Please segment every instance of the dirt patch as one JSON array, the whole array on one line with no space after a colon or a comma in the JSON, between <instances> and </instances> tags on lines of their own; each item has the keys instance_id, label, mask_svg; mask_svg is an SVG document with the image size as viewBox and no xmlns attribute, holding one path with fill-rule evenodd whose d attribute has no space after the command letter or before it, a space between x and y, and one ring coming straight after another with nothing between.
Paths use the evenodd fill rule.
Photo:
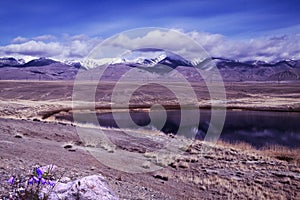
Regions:
<instances>
[{"instance_id":1,"label":"dirt patch","mask_svg":"<svg viewBox=\"0 0 300 200\"><path fill-rule=\"evenodd\" d=\"M295 199L299 198L300 174L300 169L298 165L266 156L262 154L217 145L213 146L196 141L188 148L184 154L174 158L160 160L157 164L165 168L154 172L134 174L127 173L110 168L101 163L88 153L76 134L75 127L56 123L9 119L0 119L1 137L0 141L1 163L0 169L2 194L7 188L6 180L14 173L23 173L28 169L37 164L41 165L52 164L59 166L61 173L73 180L81 176L100 173L106 177L110 185L121 199L181 199L240 198L259 198L276 199L280 198ZM127 151L145 154L145 145L149 151L152 144L151 140L140 142L131 139L120 131L112 130L107 130L108 134L121 149L125 143ZM71 141L74 151L70 151L63 146ZM155 135L151 137L165 137L169 139L167 135ZM210 148L205 154L201 153L203 148ZM16 133L21 134L21 138L15 137Z\"/></svg>"},{"instance_id":2,"label":"dirt patch","mask_svg":"<svg viewBox=\"0 0 300 200\"><path fill-rule=\"evenodd\" d=\"M3 196L8 189L7 179L13 174L24 174L34 166L39 165L55 164L59 167L60 173L72 180L83 176L100 173L108 180L110 186L120 199L300 199L300 172L299 163L289 160L292 154L285 157L281 154L267 154L262 151L253 151L249 148L240 148L220 144L215 146L199 141L193 141L180 155L156 154L152 152L164 146L167 141L174 138L179 144L186 141L182 138L156 133L143 138L136 138L126 134L122 130L112 129L106 129L102 130L119 149L137 154L150 159L139 167L146 169L153 164L164 168L153 172L131 174L108 167L93 157L86 149L103 149L114 155L114 150L94 141L82 141L78 134L74 125L58 122L53 119L43 120L40 113L51 111L70 112L72 84L68 82L35 82L28 84L28 82L8 82L0 81L1 98L0 107L0 196ZM288 105L298 110L299 103L294 94L299 92L298 85L279 84L279 85L234 83L226 85L228 101L228 105L240 109L262 106L268 108L277 108L289 109ZM99 97L99 103L108 104L110 97L103 93L110 92L113 85L109 84ZM209 105L209 101L204 96L198 100L201 105ZM193 86L199 91L205 91L205 86L200 84ZM137 99L141 99L143 92L136 93ZM90 130L98 131L92 127L84 127ZM284 91L286 96L277 96ZM165 100L162 95L159 100ZM203 153L203 149L209 150ZM71 148L63 148L67 146Z\"/></svg>"}]
</instances>

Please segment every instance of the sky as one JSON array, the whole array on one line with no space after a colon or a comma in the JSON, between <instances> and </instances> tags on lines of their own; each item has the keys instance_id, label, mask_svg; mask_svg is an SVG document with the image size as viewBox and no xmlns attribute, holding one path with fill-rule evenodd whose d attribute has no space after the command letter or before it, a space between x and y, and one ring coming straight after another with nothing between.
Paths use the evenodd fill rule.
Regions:
<instances>
[{"instance_id":1,"label":"sky","mask_svg":"<svg viewBox=\"0 0 300 200\"><path fill-rule=\"evenodd\" d=\"M43 1L39 0L11 0L7 1L0 1L0 56L47 57L53 57L58 59L77 58L85 57L96 44L111 36L130 29L145 27L159 27L179 30L196 40L213 56L229 57L235 59L262 59L271 61L281 59L300 59L300 11L300 0L277 1L273 0L254 0L250 1L242 0L228 0L224 1L210 0L175 0L171 1L153 0L138 1L128 0L119 1L109 0L78 0L74 1L62 0ZM250 54L247 49L252 51Z\"/></svg>"}]
</instances>

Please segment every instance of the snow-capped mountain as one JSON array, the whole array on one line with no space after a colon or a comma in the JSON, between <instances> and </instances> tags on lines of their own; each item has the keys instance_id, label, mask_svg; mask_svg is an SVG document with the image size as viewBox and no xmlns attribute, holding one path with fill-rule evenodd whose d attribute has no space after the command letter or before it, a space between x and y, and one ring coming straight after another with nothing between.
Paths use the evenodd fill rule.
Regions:
<instances>
[{"instance_id":1,"label":"snow-capped mountain","mask_svg":"<svg viewBox=\"0 0 300 200\"><path fill-rule=\"evenodd\" d=\"M138 49L126 52L119 57L113 58L106 58L98 59L88 58L76 60L72 59L65 60L64 63L70 65L79 67L80 66L87 69L91 69L97 67L105 65L124 64L133 67L143 67L147 68L149 67L153 67L157 65L165 65L174 68L178 66L186 66L190 67L194 65L191 62L184 58L174 53L162 49L148 48L144 48L142 49Z\"/></svg>"},{"instance_id":2,"label":"snow-capped mountain","mask_svg":"<svg viewBox=\"0 0 300 200\"><path fill-rule=\"evenodd\" d=\"M74 79L79 69L86 71L86 76L89 80L93 80L97 73L97 69L101 70L105 69L102 79L116 80L125 73L133 68L139 74L133 75L133 79L136 77L141 77L158 76L166 74L173 76L175 68L180 73L190 80L201 80L200 76L194 68L194 66L198 67L205 66L205 62L213 62L220 72L224 81L293 81L300 80L300 60L283 60L278 62L272 63L257 60L251 61L243 61L235 60L219 57L215 57L205 60L196 60L190 61L177 54L161 49L146 48L126 52L118 58L93 59L89 58L76 60L66 60L62 62L48 58L44 58L34 59L25 63L24 60L11 57L7 58L0 58L0 80L7 80L30 79L53 80L70 80Z\"/></svg>"},{"instance_id":3,"label":"snow-capped mountain","mask_svg":"<svg viewBox=\"0 0 300 200\"><path fill-rule=\"evenodd\" d=\"M121 62L119 63L127 64L134 67L153 67L160 64L168 66L174 68L181 66L192 67L193 65L192 63L179 55L176 54L166 50L161 49L149 48L145 48L141 49L138 49L126 52L126 53L121 56Z\"/></svg>"},{"instance_id":4,"label":"snow-capped mountain","mask_svg":"<svg viewBox=\"0 0 300 200\"><path fill-rule=\"evenodd\" d=\"M105 65L115 64L117 63L121 63L120 58L109 58L97 59L89 58L86 58L82 59L77 59L79 60L71 59L65 60L64 63L78 68L90 69Z\"/></svg>"},{"instance_id":5,"label":"snow-capped mountain","mask_svg":"<svg viewBox=\"0 0 300 200\"><path fill-rule=\"evenodd\" d=\"M32 60L26 63L22 63L22 61L17 60L14 58L0 58L0 79L3 80L70 80L74 79L78 71L78 68L64 63L47 58L41 58Z\"/></svg>"},{"instance_id":6,"label":"snow-capped mountain","mask_svg":"<svg viewBox=\"0 0 300 200\"><path fill-rule=\"evenodd\" d=\"M4 58L0 58L0 67L7 66L15 66L25 64L25 60L23 59L16 59L12 57L8 57Z\"/></svg>"},{"instance_id":7,"label":"snow-capped mountain","mask_svg":"<svg viewBox=\"0 0 300 200\"><path fill-rule=\"evenodd\" d=\"M289 81L300 80L300 60L285 60L273 63L269 63L262 61L250 61L242 62L237 60L233 60L221 58L213 58L222 76L225 81Z\"/></svg>"},{"instance_id":8,"label":"snow-capped mountain","mask_svg":"<svg viewBox=\"0 0 300 200\"><path fill-rule=\"evenodd\" d=\"M23 63L23 67L31 67L38 66L36 67L40 66L44 66L56 63L59 63L59 61L56 61L48 58L42 57L41 58L32 60L24 64Z\"/></svg>"}]
</instances>

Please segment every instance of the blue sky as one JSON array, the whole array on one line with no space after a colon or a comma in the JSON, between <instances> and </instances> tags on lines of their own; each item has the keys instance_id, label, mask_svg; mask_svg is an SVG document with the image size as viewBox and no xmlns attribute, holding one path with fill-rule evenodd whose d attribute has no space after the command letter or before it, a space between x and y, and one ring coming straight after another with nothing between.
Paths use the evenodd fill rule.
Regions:
<instances>
[{"instance_id":1,"label":"blue sky","mask_svg":"<svg viewBox=\"0 0 300 200\"><path fill-rule=\"evenodd\" d=\"M145 27L159 27L180 29L184 32L205 32L211 34L218 34L223 36L230 40L249 40L254 38L290 36L299 35L300 31L300 1L294 0L281 1L261 0L241 0L237 1L229 0L220 1L212 0L175 0L171 1L165 0L149 0L141 1L125 0L121 1L105 0L76 0L71 1L67 0L53 0L49 1L35 0L6 0L0 2L0 47L4 48L12 43L33 40L41 36L47 36L61 40L68 36L83 35L90 38L106 38L119 32L134 28Z\"/></svg>"},{"instance_id":2,"label":"blue sky","mask_svg":"<svg viewBox=\"0 0 300 200\"><path fill-rule=\"evenodd\" d=\"M27 37L31 37L48 34L55 35L68 34L72 35L81 34L85 34L91 36L96 36L106 37L124 30L140 27L150 26L182 29L186 31L202 31L221 34L229 37L246 38L262 36L269 34L280 34L285 32L292 33L300 30L300 1L289 0L287 1L267 1L263 0L243 1L244 0L236 1L229 0L223 1L207 0L201 1L177 0L171 1L152 0L146 1L118 1L78 0L74 1L53 0L49 1L33 0L10 0L0 2L0 20L1 44L9 43L12 39L18 36Z\"/></svg>"}]
</instances>

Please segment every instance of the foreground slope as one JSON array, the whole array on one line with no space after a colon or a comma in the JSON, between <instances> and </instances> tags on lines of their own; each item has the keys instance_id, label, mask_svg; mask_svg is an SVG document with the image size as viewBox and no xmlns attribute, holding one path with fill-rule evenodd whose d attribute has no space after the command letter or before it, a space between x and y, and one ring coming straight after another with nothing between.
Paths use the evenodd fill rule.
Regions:
<instances>
[{"instance_id":1,"label":"foreground slope","mask_svg":"<svg viewBox=\"0 0 300 200\"><path fill-rule=\"evenodd\" d=\"M154 158L150 161L164 169L152 172L133 174L127 173L110 168L97 161L87 150L116 152L108 150L105 145L99 146L92 141L82 141L77 134L75 125L56 121L55 118L42 119L42 114L48 111L59 110L66 113L71 105L72 83L60 81L54 82L1 81L0 122L0 171L1 175L0 182L0 197L8 188L7 179L13 174L24 174L35 165L56 164L59 168L58 176L62 175L72 180L86 175L100 173L106 177L111 187L120 199L238 199L300 199L300 172L299 163L294 156L298 154L289 155L287 151L276 156L269 156L263 152L245 148L245 145L240 147L221 145L213 145L199 141L194 141L187 149L183 149L181 155L158 155L152 151L159 141L161 146L172 139L184 143L187 139L162 134L158 132L147 134L147 138L138 138L125 134L122 130L105 128L102 129L120 149L139 154L147 158ZM264 94L266 89L269 95L280 95L280 88L286 90L289 84L271 88L264 85L253 87L242 85L229 84L228 98L246 98L248 93L257 95L260 91ZM291 87L289 96L295 95L297 87ZM91 132L99 130L92 127L85 127ZM244 90L243 94L235 91L237 87ZM63 148L69 143L72 148ZM147 164L137 167L146 168ZM201 92L203 87L197 86ZM111 88L108 83L107 90ZM208 150L203 153L203 148ZM258 99L254 96L253 101Z\"/></svg>"}]
</instances>

